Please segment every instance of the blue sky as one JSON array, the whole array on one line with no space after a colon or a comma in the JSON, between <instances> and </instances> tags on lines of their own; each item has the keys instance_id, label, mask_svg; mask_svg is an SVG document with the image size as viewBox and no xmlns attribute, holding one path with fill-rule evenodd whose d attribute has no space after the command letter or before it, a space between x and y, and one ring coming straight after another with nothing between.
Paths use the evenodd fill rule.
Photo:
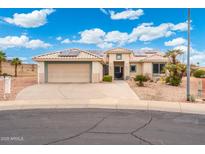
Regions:
<instances>
[{"instance_id":1,"label":"blue sky","mask_svg":"<svg viewBox=\"0 0 205 154\"><path fill-rule=\"evenodd\" d=\"M47 52L68 48L74 48L91 49L104 50L116 47L123 47L138 50L147 50L156 49L165 52L169 49L178 48L183 50L186 55L187 33L187 9L111 9L101 9L95 8L97 9L0 9L0 49L4 50L9 58L15 57L19 57L24 61L30 63L32 62L31 57ZM192 63L198 63L205 66L205 23L203 19L205 15L205 9L191 9L191 29L191 59Z\"/></svg>"}]
</instances>

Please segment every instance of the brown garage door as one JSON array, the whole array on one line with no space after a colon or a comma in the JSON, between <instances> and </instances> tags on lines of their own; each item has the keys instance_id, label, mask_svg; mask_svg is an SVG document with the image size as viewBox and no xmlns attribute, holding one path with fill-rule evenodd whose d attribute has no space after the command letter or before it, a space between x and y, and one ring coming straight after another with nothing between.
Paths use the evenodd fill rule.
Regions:
<instances>
[{"instance_id":1,"label":"brown garage door","mask_svg":"<svg viewBox=\"0 0 205 154\"><path fill-rule=\"evenodd\" d=\"M48 82L52 83L75 83L86 82L90 82L90 72L91 72L90 68L90 64L48 64Z\"/></svg>"}]
</instances>

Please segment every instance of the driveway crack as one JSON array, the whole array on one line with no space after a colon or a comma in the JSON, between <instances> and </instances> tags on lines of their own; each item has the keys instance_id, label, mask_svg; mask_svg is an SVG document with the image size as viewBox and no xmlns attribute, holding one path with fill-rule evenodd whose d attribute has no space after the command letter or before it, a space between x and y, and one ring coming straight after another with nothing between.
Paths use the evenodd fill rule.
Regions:
<instances>
[{"instance_id":1,"label":"driveway crack","mask_svg":"<svg viewBox=\"0 0 205 154\"><path fill-rule=\"evenodd\" d=\"M150 117L149 119L145 124L130 132L111 132L107 131L109 132L101 131L89 131L85 133L101 134L112 134L116 135L120 134L118 135L123 134L127 134L132 136L143 142L148 144L153 145L151 142L141 137L136 135L135 133L142 129L146 127L152 122L152 117L150 113Z\"/></svg>"},{"instance_id":2,"label":"driveway crack","mask_svg":"<svg viewBox=\"0 0 205 154\"><path fill-rule=\"evenodd\" d=\"M130 133L122 132L105 132L101 131L97 132L96 130L96 132L94 131L92 132L88 132L86 133L99 134L128 134Z\"/></svg>"},{"instance_id":3,"label":"driveway crack","mask_svg":"<svg viewBox=\"0 0 205 154\"><path fill-rule=\"evenodd\" d=\"M148 122L143 125L140 127L132 131L130 134L131 135L136 138L143 142L147 143L148 144L153 145L151 142L135 134L137 132L142 129L143 129L149 125L152 121L152 116L151 116Z\"/></svg>"},{"instance_id":4,"label":"driveway crack","mask_svg":"<svg viewBox=\"0 0 205 154\"><path fill-rule=\"evenodd\" d=\"M46 145L55 144L60 142L67 141L74 138L78 137L86 133L87 133L95 128L100 124L112 114L111 112L110 114L109 114L101 119L91 127L79 133L72 136L66 138L60 139L53 141L50 142L45 144Z\"/></svg>"},{"instance_id":5,"label":"driveway crack","mask_svg":"<svg viewBox=\"0 0 205 154\"><path fill-rule=\"evenodd\" d=\"M61 90L61 85L58 86L58 91L60 94L61 95L62 95L64 99L68 99L69 98L65 96Z\"/></svg>"}]
</instances>

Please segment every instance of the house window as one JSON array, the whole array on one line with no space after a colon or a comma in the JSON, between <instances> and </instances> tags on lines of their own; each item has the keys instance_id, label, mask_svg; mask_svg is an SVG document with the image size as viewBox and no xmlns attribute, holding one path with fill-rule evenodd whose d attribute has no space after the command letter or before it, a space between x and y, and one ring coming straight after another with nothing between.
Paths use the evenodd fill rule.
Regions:
<instances>
[{"instance_id":1,"label":"house window","mask_svg":"<svg viewBox=\"0 0 205 154\"><path fill-rule=\"evenodd\" d=\"M153 74L162 74L163 72L163 70L165 66L165 64L153 64Z\"/></svg>"},{"instance_id":2,"label":"house window","mask_svg":"<svg viewBox=\"0 0 205 154\"><path fill-rule=\"evenodd\" d=\"M136 72L136 65L130 65L130 72Z\"/></svg>"},{"instance_id":3,"label":"house window","mask_svg":"<svg viewBox=\"0 0 205 154\"><path fill-rule=\"evenodd\" d=\"M122 60L122 54L116 54L116 60Z\"/></svg>"}]
</instances>

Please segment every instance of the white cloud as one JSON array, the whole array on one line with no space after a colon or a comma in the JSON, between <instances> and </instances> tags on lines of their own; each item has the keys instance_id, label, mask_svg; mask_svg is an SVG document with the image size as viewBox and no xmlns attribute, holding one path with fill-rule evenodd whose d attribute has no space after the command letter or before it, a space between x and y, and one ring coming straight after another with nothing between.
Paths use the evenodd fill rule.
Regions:
<instances>
[{"instance_id":1,"label":"white cloud","mask_svg":"<svg viewBox=\"0 0 205 154\"><path fill-rule=\"evenodd\" d=\"M138 41L136 40L142 41L145 43L150 42L150 41L165 37L170 37L170 36L175 34L175 30L172 30L175 25L171 23L163 23L155 27L153 23L142 23L142 24L132 29L131 33L116 31L118 30L107 32L105 32L101 29L97 28L85 30L80 32L80 39L78 40L70 40L70 42L89 44L94 44L99 47L102 48L106 48L114 46L122 46L126 44L132 43Z\"/></svg>"},{"instance_id":2,"label":"white cloud","mask_svg":"<svg viewBox=\"0 0 205 154\"><path fill-rule=\"evenodd\" d=\"M179 49L183 51L183 52L187 52L187 46L183 45L179 46L174 47L174 49ZM191 50L193 50L192 47Z\"/></svg>"},{"instance_id":3,"label":"white cloud","mask_svg":"<svg viewBox=\"0 0 205 154\"><path fill-rule=\"evenodd\" d=\"M36 39L30 40L27 36L23 35L19 36L8 36L0 38L0 48L4 49L17 47L21 47L34 49L39 48L47 48L51 46L51 44L47 43L44 42L38 39Z\"/></svg>"},{"instance_id":4,"label":"white cloud","mask_svg":"<svg viewBox=\"0 0 205 154\"><path fill-rule=\"evenodd\" d=\"M95 29L85 30L79 33L81 37L80 40L75 41L77 40L71 41L74 42L78 43L91 44L96 44L97 47L102 48L109 48L113 46L113 44L105 41L105 39L106 33L102 30L98 28L93 28Z\"/></svg>"},{"instance_id":5,"label":"white cloud","mask_svg":"<svg viewBox=\"0 0 205 154\"><path fill-rule=\"evenodd\" d=\"M39 48L47 48L51 46L51 45L42 41L38 39L34 40L31 40L27 42L26 41L25 47L28 48L34 49Z\"/></svg>"},{"instance_id":6,"label":"white cloud","mask_svg":"<svg viewBox=\"0 0 205 154\"><path fill-rule=\"evenodd\" d=\"M195 64L196 65L199 61L199 63L201 66L205 66L205 59L204 61L205 57L205 51L198 51L198 50L191 47L190 48L190 60L191 64ZM173 49L179 49L183 51L184 53L185 54L181 55L180 60L185 63L186 63L187 55L187 46L181 45L183 46L178 46Z\"/></svg>"},{"instance_id":7,"label":"white cloud","mask_svg":"<svg viewBox=\"0 0 205 154\"><path fill-rule=\"evenodd\" d=\"M128 41L129 37L128 33L125 33L117 31L110 31L112 32L108 32L105 37L105 41L108 42L116 43L120 45L122 45L126 43Z\"/></svg>"},{"instance_id":8,"label":"white cloud","mask_svg":"<svg viewBox=\"0 0 205 154\"><path fill-rule=\"evenodd\" d=\"M57 39L56 40L60 41L61 39L62 41L62 37L60 36L55 38Z\"/></svg>"},{"instance_id":9,"label":"white cloud","mask_svg":"<svg viewBox=\"0 0 205 154\"><path fill-rule=\"evenodd\" d=\"M155 49L148 47L147 47L143 47L145 48L140 48L141 51L145 51L150 50L148 51L153 50Z\"/></svg>"},{"instance_id":10,"label":"white cloud","mask_svg":"<svg viewBox=\"0 0 205 154\"><path fill-rule=\"evenodd\" d=\"M104 10L106 9L100 8L100 11L106 15L110 14L107 12L109 11Z\"/></svg>"},{"instance_id":11,"label":"white cloud","mask_svg":"<svg viewBox=\"0 0 205 154\"><path fill-rule=\"evenodd\" d=\"M184 45L187 41L187 40L181 37L177 37L179 38L176 38L172 40L168 41L163 44L166 46L175 46Z\"/></svg>"},{"instance_id":12,"label":"white cloud","mask_svg":"<svg viewBox=\"0 0 205 154\"><path fill-rule=\"evenodd\" d=\"M150 41L160 38L164 37L168 37L174 34L175 33L170 30L170 28L171 24L169 23L165 23L161 24L158 26L153 26L153 23L142 23L142 24L135 28L133 30L130 35L130 39L129 42L133 42L137 40L137 39L141 41Z\"/></svg>"},{"instance_id":13,"label":"white cloud","mask_svg":"<svg viewBox=\"0 0 205 154\"><path fill-rule=\"evenodd\" d=\"M188 27L187 22L182 22L184 23L175 24L177 25L172 25L172 28L171 29L175 31L179 30L180 31L187 31Z\"/></svg>"},{"instance_id":14,"label":"white cloud","mask_svg":"<svg viewBox=\"0 0 205 154\"><path fill-rule=\"evenodd\" d=\"M98 44L104 42L103 39L106 33L102 30L98 28L94 28L96 29L85 30L79 33L81 37L82 38L78 41L77 42L88 44Z\"/></svg>"},{"instance_id":15,"label":"white cloud","mask_svg":"<svg viewBox=\"0 0 205 154\"><path fill-rule=\"evenodd\" d=\"M144 14L144 13L142 9L135 10L131 9L127 9L127 10L120 12L116 12L111 10L109 11L111 19L115 20L126 19L133 20L140 19L138 18Z\"/></svg>"},{"instance_id":16,"label":"white cloud","mask_svg":"<svg viewBox=\"0 0 205 154\"><path fill-rule=\"evenodd\" d=\"M68 39L63 39L65 40L61 41L62 44L67 44L72 42Z\"/></svg>"},{"instance_id":17,"label":"white cloud","mask_svg":"<svg viewBox=\"0 0 205 154\"><path fill-rule=\"evenodd\" d=\"M42 26L47 23L47 16L54 12L56 10L52 9L43 9L39 10L34 10L33 12L25 14L26 13L20 13L22 14L15 13L13 16L13 18L6 17L2 19L5 21L5 22L16 25L21 27L28 28L34 28Z\"/></svg>"},{"instance_id":18,"label":"white cloud","mask_svg":"<svg viewBox=\"0 0 205 154\"><path fill-rule=\"evenodd\" d=\"M113 44L111 43L104 42L102 43L97 44L98 47L103 49L108 48L114 47L113 46Z\"/></svg>"}]
</instances>

